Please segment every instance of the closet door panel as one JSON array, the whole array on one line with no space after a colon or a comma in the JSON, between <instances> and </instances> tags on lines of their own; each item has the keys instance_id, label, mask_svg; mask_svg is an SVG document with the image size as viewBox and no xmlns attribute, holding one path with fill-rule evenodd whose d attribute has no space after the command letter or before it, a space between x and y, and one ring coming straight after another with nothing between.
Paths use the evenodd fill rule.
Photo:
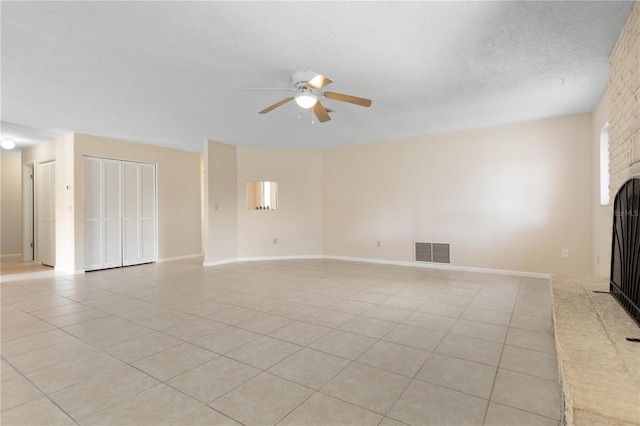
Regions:
<instances>
[{"instance_id":1,"label":"closet door panel","mask_svg":"<svg viewBox=\"0 0 640 426\"><path fill-rule=\"evenodd\" d=\"M89 271L102 268L103 262L103 222L102 218L103 192L102 160L94 158L85 157L84 162L84 265L85 271Z\"/></svg>"},{"instance_id":2,"label":"closet door panel","mask_svg":"<svg viewBox=\"0 0 640 426\"><path fill-rule=\"evenodd\" d=\"M104 252L103 267L106 268L117 267L122 266L122 242L121 235L122 233L120 220L106 220L104 223Z\"/></svg>"},{"instance_id":3,"label":"closet door panel","mask_svg":"<svg viewBox=\"0 0 640 426\"><path fill-rule=\"evenodd\" d=\"M139 188L140 184L139 175L139 167L137 163L127 162L122 162L123 190L123 265L126 266L139 263L140 254L139 245L140 238L139 223Z\"/></svg>"},{"instance_id":4,"label":"closet door panel","mask_svg":"<svg viewBox=\"0 0 640 426\"><path fill-rule=\"evenodd\" d=\"M139 263L140 255L139 247L140 243L139 221L136 219L124 219L123 224L123 250L122 265L127 266Z\"/></svg>"},{"instance_id":5,"label":"closet door panel","mask_svg":"<svg viewBox=\"0 0 640 426\"><path fill-rule=\"evenodd\" d=\"M141 219L141 262L151 262L156 260L156 248L155 237L156 227L154 219Z\"/></svg>"},{"instance_id":6,"label":"closet door panel","mask_svg":"<svg viewBox=\"0 0 640 426\"><path fill-rule=\"evenodd\" d=\"M103 160L104 182L103 190L104 208L103 236L104 251L103 268L118 267L122 265L122 230L121 226L122 218L121 198L122 200L121 183L121 162L113 160Z\"/></svg>"},{"instance_id":7,"label":"closet door panel","mask_svg":"<svg viewBox=\"0 0 640 426\"><path fill-rule=\"evenodd\" d=\"M84 220L101 219L102 201L102 161L99 159L84 157Z\"/></svg>"},{"instance_id":8,"label":"closet door panel","mask_svg":"<svg viewBox=\"0 0 640 426\"><path fill-rule=\"evenodd\" d=\"M140 213L143 218L155 218L155 207L156 203L155 198L156 193L155 186L155 165L141 164L140 167L140 175L141 179L140 186L140 205L141 209Z\"/></svg>"},{"instance_id":9,"label":"closet door panel","mask_svg":"<svg viewBox=\"0 0 640 426\"><path fill-rule=\"evenodd\" d=\"M121 165L119 161L108 160L104 160L104 217L107 219L121 219Z\"/></svg>"},{"instance_id":10,"label":"closet door panel","mask_svg":"<svg viewBox=\"0 0 640 426\"><path fill-rule=\"evenodd\" d=\"M123 199L123 217L126 219L133 219L139 217L139 195L138 190L139 186L138 175L138 166L134 163L123 162L122 167L123 185L122 183Z\"/></svg>"},{"instance_id":11,"label":"closet door panel","mask_svg":"<svg viewBox=\"0 0 640 426\"><path fill-rule=\"evenodd\" d=\"M102 268L103 263L102 238L102 224L100 220L85 220L84 234L85 248L84 252L85 262L85 271L88 271Z\"/></svg>"},{"instance_id":12,"label":"closet door panel","mask_svg":"<svg viewBox=\"0 0 640 426\"><path fill-rule=\"evenodd\" d=\"M86 157L84 161L85 181L84 191L85 197L85 270L94 270L122 266L122 232L121 228L122 214L121 201L122 197L121 190L121 161Z\"/></svg>"}]
</instances>

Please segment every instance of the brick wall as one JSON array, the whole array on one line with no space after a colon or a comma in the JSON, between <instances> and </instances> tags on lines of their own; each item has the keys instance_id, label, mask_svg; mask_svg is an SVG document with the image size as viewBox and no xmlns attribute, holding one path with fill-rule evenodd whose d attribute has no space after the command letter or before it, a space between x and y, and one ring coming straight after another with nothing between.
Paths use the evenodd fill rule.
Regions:
<instances>
[{"instance_id":1,"label":"brick wall","mask_svg":"<svg viewBox=\"0 0 640 426\"><path fill-rule=\"evenodd\" d=\"M609 92L610 96L609 125L609 162L611 203L613 203L615 195L622 184L629 178L640 174L640 24L640 1L636 1L614 48L609 60Z\"/></svg>"}]
</instances>

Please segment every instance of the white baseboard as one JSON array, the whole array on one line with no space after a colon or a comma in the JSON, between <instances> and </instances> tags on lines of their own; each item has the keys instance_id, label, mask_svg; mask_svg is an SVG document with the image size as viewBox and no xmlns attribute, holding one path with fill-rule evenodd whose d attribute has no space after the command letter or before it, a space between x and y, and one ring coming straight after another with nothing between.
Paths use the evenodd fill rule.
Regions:
<instances>
[{"instance_id":1,"label":"white baseboard","mask_svg":"<svg viewBox=\"0 0 640 426\"><path fill-rule=\"evenodd\" d=\"M238 258L229 258L231 259L226 259L217 261L209 262L203 262L203 266L216 266L234 263L238 262Z\"/></svg>"},{"instance_id":2,"label":"white baseboard","mask_svg":"<svg viewBox=\"0 0 640 426\"><path fill-rule=\"evenodd\" d=\"M22 253L15 253L13 254L8 254L0 255L0 259L4 259L13 258L21 257L22 255Z\"/></svg>"},{"instance_id":3,"label":"white baseboard","mask_svg":"<svg viewBox=\"0 0 640 426\"><path fill-rule=\"evenodd\" d=\"M67 269L63 267L55 266L54 269L55 272L58 273L70 275L80 275L85 273L85 270L79 270Z\"/></svg>"},{"instance_id":4,"label":"white baseboard","mask_svg":"<svg viewBox=\"0 0 640 426\"><path fill-rule=\"evenodd\" d=\"M447 264L441 264L399 261L395 261L379 259L359 258L339 256L321 255L295 255L293 256L275 256L234 258L211 262L203 262L203 266L215 266L239 262L263 261L286 260L323 259L328 259L355 262L370 263L386 265L446 270L465 272L473 272L500 275L549 279L550 273L542 273L483 268L453 265Z\"/></svg>"},{"instance_id":5,"label":"white baseboard","mask_svg":"<svg viewBox=\"0 0 640 426\"><path fill-rule=\"evenodd\" d=\"M203 266L214 266L227 264L241 262L265 261L288 260L298 260L317 259L321 259L325 257L322 255L290 255L286 256L274 256L252 257L243 257L233 258L210 262L203 262Z\"/></svg>"},{"instance_id":6,"label":"white baseboard","mask_svg":"<svg viewBox=\"0 0 640 426\"><path fill-rule=\"evenodd\" d=\"M368 263L412 267L431 269L450 270L454 271L483 273L499 275L506 275L524 277L549 279L551 274L547 273L541 273L522 271L504 270L454 265L448 264L426 263L417 262L395 261L378 259L358 258L338 256L324 256L324 258L329 259Z\"/></svg>"},{"instance_id":7,"label":"white baseboard","mask_svg":"<svg viewBox=\"0 0 640 426\"><path fill-rule=\"evenodd\" d=\"M255 257L251 257L237 258L236 260L241 262L262 261L288 260L300 260L317 259L321 259L325 257L322 255L290 255L286 256L275 256Z\"/></svg>"},{"instance_id":8,"label":"white baseboard","mask_svg":"<svg viewBox=\"0 0 640 426\"><path fill-rule=\"evenodd\" d=\"M204 255L201 253L197 253L199 254L186 255L174 257L159 259L155 262L158 263L162 263L181 260L192 259L201 257Z\"/></svg>"}]
</instances>

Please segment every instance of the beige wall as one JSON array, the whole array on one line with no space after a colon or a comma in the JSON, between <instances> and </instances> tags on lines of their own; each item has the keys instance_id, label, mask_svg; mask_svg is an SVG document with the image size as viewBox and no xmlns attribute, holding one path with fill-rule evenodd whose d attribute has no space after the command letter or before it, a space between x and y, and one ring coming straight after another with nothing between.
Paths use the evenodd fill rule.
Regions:
<instances>
[{"instance_id":1,"label":"beige wall","mask_svg":"<svg viewBox=\"0 0 640 426\"><path fill-rule=\"evenodd\" d=\"M601 169L600 164L601 157L600 152L602 128L606 125L608 119L609 105L609 95L607 90L605 90L593 111L592 116L592 192L591 196L592 214L592 222L591 237L592 253L591 257L592 269L591 275L598 276L609 276L611 253L611 228L612 222L611 209L609 205L601 205L600 190ZM608 154L606 158L608 163Z\"/></svg>"},{"instance_id":2,"label":"beige wall","mask_svg":"<svg viewBox=\"0 0 640 426\"><path fill-rule=\"evenodd\" d=\"M84 177L83 156L92 156L157 164L158 244L158 257L159 261L200 255L202 251L201 238L201 210L200 206L201 194L200 186L201 180L201 156L195 153L75 133L74 172L76 209L75 224L76 269L84 269L84 219L83 212L84 198L83 187Z\"/></svg>"},{"instance_id":3,"label":"beige wall","mask_svg":"<svg viewBox=\"0 0 640 426\"><path fill-rule=\"evenodd\" d=\"M55 232L56 236L55 251L55 266L57 270L71 273L77 270L75 263L76 248L73 243L75 236L74 222L75 218L75 202L73 198L73 178L74 174L73 159L74 134L70 133L26 149L22 150L22 164L34 164L35 195L35 215L36 231L35 240L36 244L35 251L36 260L41 260L40 255L38 231L38 194L40 182L40 169L39 165L46 162L55 161Z\"/></svg>"},{"instance_id":4,"label":"beige wall","mask_svg":"<svg viewBox=\"0 0 640 426\"><path fill-rule=\"evenodd\" d=\"M204 159L204 239L204 264L206 265L235 260L238 255L238 241L237 156L237 147L213 141L205 141L203 145Z\"/></svg>"},{"instance_id":5,"label":"beige wall","mask_svg":"<svg viewBox=\"0 0 640 426\"><path fill-rule=\"evenodd\" d=\"M68 134L56 139L55 152L56 161L55 170L55 196L56 262L55 269L61 271L71 273L84 270L84 245L77 246L78 238L83 238L83 227L82 232L79 236L77 224L81 220L84 227L83 207L82 200L78 205L78 200L73 197L77 194L78 183L76 179L78 166L74 164L74 148L76 144L77 134ZM78 263L78 258L83 261Z\"/></svg>"},{"instance_id":6,"label":"beige wall","mask_svg":"<svg viewBox=\"0 0 640 426\"><path fill-rule=\"evenodd\" d=\"M322 256L322 151L315 149L272 148L238 147L237 154L238 246L238 257L243 258L282 256ZM247 205L246 181L273 181L278 183L278 205L276 211L248 210Z\"/></svg>"},{"instance_id":7,"label":"beige wall","mask_svg":"<svg viewBox=\"0 0 640 426\"><path fill-rule=\"evenodd\" d=\"M21 175L21 157L19 152L15 153L4 153L0 155L0 218L0 255L4 256L11 255L17 255L22 253L22 196L21 188L22 184Z\"/></svg>"},{"instance_id":8,"label":"beige wall","mask_svg":"<svg viewBox=\"0 0 640 426\"><path fill-rule=\"evenodd\" d=\"M72 273L84 270L84 178L83 155L152 163L157 163L158 195L158 260L201 255L201 216L200 203L201 155L193 153L76 133L66 135L24 150L22 154L23 163L36 163L36 187L38 180L38 163L55 160L56 166L55 200L56 206L56 269Z\"/></svg>"},{"instance_id":9,"label":"beige wall","mask_svg":"<svg viewBox=\"0 0 640 426\"><path fill-rule=\"evenodd\" d=\"M625 181L632 176L640 175L640 2L636 2L622 30L618 40L609 59L609 84L610 106L609 112L610 160L610 168L611 180L610 184L611 204L613 204L615 195Z\"/></svg>"},{"instance_id":10,"label":"beige wall","mask_svg":"<svg viewBox=\"0 0 640 426\"><path fill-rule=\"evenodd\" d=\"M591 273L591 114L364 145L328 149L324 151L323 170L324 204L324 255L413 262L413 241L451 243L451 265L520 271L586 274ZM569 258L561 258L562 248L569 248Z\"/></svg>"}]
</instances>

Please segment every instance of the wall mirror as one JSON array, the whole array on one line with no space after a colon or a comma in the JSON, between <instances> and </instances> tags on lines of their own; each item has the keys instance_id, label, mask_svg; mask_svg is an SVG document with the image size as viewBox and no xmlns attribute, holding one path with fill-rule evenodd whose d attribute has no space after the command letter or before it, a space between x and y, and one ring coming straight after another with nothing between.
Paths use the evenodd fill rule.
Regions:
<instances>
[{"instance_id":1,"label":"wall mirror","mask_svg":"<svg viewBox=\"0 0 640 426\"><path fill-rule=\"evenodd\" d=\"M246 182L247 194L247 207L251 210L277 210L278 192L278 186L277 182L253 181Z\"/></svg>"}]
</instances>

